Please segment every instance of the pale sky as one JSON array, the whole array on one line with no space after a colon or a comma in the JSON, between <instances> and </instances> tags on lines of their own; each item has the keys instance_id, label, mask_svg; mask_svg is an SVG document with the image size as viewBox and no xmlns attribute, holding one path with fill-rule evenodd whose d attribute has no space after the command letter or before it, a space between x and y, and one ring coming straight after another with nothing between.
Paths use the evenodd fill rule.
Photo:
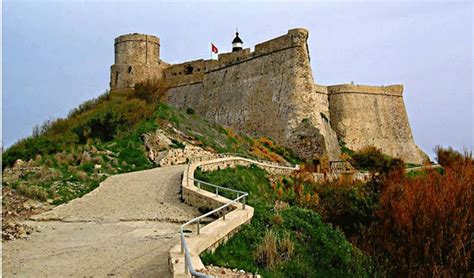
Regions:
<instances>
[{"instance_id":1,"label":"pale sky","mask_svg":"<svg viewBox=\"0 0 474 278\"><path fill-rule=\"evenodd\" d=\"M309 45L314 78L318 84L329 85L354 82L358 84L378 85L405 84L404 99L416 143L431 156L435 145L453 146L457 149L473 149L473 1L417 2L354 2L272 3L186 2L78 1L70 2L28 1L3 1L3 58L2 62L3 70L3 144L8 147L19 139L30 135L33 126L46 120L66 116L69 110L86 100L97 96L108 89L110 67L114 59L114 38L122 34L139 32L158 36L161 40L161 59L173 63L209 57L211 41L219 47L220 52L228 52L237 26L246 47L252 47L256 44L284 34L290 29L300 27L308 29L310 33Z\"/></svg>"}]
</instances>

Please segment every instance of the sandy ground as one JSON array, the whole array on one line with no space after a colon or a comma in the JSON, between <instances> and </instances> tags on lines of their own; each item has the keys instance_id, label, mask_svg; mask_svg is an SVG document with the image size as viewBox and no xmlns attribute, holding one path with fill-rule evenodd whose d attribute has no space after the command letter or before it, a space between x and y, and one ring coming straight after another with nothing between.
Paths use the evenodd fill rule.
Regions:
<instances>
[{"instance_id":1,"label":"sandy ground","mask_svg":"<svg viewBox=\"0 0 474 278\"><path fill-rule=\"evenodd\" d=\"M107 276L128 277L168 277L167 258L168 250L179 242L178 229L180 224L200 214L197 210L180 202L178 195L181 175L186 166L173 166L119 175L108 178L99 188L81 198L34 217L34 221L27 221L27 225L31 225L37 230L26 239L3 242L3 277L103 277Z\"/></svg>"}]
</instances>

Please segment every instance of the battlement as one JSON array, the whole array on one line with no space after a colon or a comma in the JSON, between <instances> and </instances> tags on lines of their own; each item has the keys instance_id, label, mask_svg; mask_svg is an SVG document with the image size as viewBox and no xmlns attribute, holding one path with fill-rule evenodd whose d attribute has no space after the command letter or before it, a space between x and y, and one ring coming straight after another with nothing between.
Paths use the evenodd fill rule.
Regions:
<instances>
[{"instance_id":1,"label":"battlement","mask_svg":"<svg viewBox=\"0 0 474 278\"><path fill-rule=\"evenodd\" d=\"M368 94L379 95L398 96L402 97L404 88L403 85L378 86L359 85L349 84L341 84L339 85L335 85L327 86L327 91L329 95L344 94L348 93L357 94Z\"/></svg>"},{"instance_id":2,"label":"battlement","mask_svg":"<svg viewBox=\"0 0 474 278\"><path fill-rule=\"evenodd\" d=\"M170 87L175 87L197 83L202 81L204 77L205 72L207 72L219 62L212 60L206 60L200 59L198 60L171 65L167 67L163 70L163 77L166 83Z\"/></svg>"},{"instance_id":3,"label":"battlement","mask_svg":"<svg viewBox=\"0 0 474 278\"><path fill-rule=\"evenodd\" d=\"M290 29L287 34L256 45L255 48L254 54L258 56L259 55L267 54L273 52L286 49L292 47L301 46L305 46L310 33L306 29L300 28L295 29Z\"/></svg>"},{"instance_id":4,"label":"battlement","mask_svg":"<svg viewBox=\"0 0 474 278\"><path fill-rule=\"evenodd\" d=\"M153 43L160 45L160 40L158 37L150 35L135 33L131 34L128 34L122 35L116 38L115 39L115 45L119 43L130 41L144 42Z\"/></svg>"},{"instance_id":5,"label":"battlement","mask_svg":"<svg viewBox=\"0 0 474 278\"><path fill-rule=\"evenodd\" d=\"M306 47L306 43L308 36L308 31L303 28L289 30L287 34L256 45L253 52L248 48L238 51L219 54L217 60L206 60L202 59L171 65L164 69L163 76L169 87L177 87L185 85L194 84L202 81L206 73L219 70L255 59L280 51L286 50L293 47L297 47L301 46Z\"/></svg>"}]
</instances>

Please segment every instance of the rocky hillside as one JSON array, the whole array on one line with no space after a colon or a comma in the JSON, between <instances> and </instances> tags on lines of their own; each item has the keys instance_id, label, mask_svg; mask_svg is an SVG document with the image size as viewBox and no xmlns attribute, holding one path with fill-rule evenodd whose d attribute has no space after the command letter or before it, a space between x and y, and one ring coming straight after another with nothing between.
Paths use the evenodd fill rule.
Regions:
<instances>
[{"instance_id":1,"label":"rocky hillside","mask_svg":"<svg viewBox=\"0 0 474 278\"><path fill-rule=\"evenodd\" d=\"M277 145L269 138L252 138L221 126L211 124L195 115L193 109L188 109L185 114L179 112L144 93L149 88L108 92L96 99L87 102L72 111L67 118L45 123L33 129L33 135L16 143L3 153L3 185L4 189L3 208L3 239L9 239L26 236L27 228L18 228L18 221L57 205L82 196L96 188L107 177L114 174L185 163L193 157L218 153L235 153L282 162L288 161L297 162L297 158L288 150Z\"/></svg>"}]
</instances>

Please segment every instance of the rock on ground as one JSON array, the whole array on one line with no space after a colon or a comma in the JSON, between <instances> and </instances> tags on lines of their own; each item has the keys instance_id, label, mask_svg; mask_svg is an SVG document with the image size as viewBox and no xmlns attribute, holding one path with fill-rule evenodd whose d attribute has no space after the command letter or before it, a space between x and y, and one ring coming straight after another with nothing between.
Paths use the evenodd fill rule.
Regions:
<instances>
[{"instance_id":1,"label":"rock on ground","mask_svg":"<svg viewBox=\"0 0 474 278\"><path fill-rule=\"evenodd\" d=\"M214 277L225 278L261 278L261 276L259 275L243 271L245 270L232 269L210 265L207 265L205 269L197 270L200 272Z\"/></svg>"}]
</instances>

